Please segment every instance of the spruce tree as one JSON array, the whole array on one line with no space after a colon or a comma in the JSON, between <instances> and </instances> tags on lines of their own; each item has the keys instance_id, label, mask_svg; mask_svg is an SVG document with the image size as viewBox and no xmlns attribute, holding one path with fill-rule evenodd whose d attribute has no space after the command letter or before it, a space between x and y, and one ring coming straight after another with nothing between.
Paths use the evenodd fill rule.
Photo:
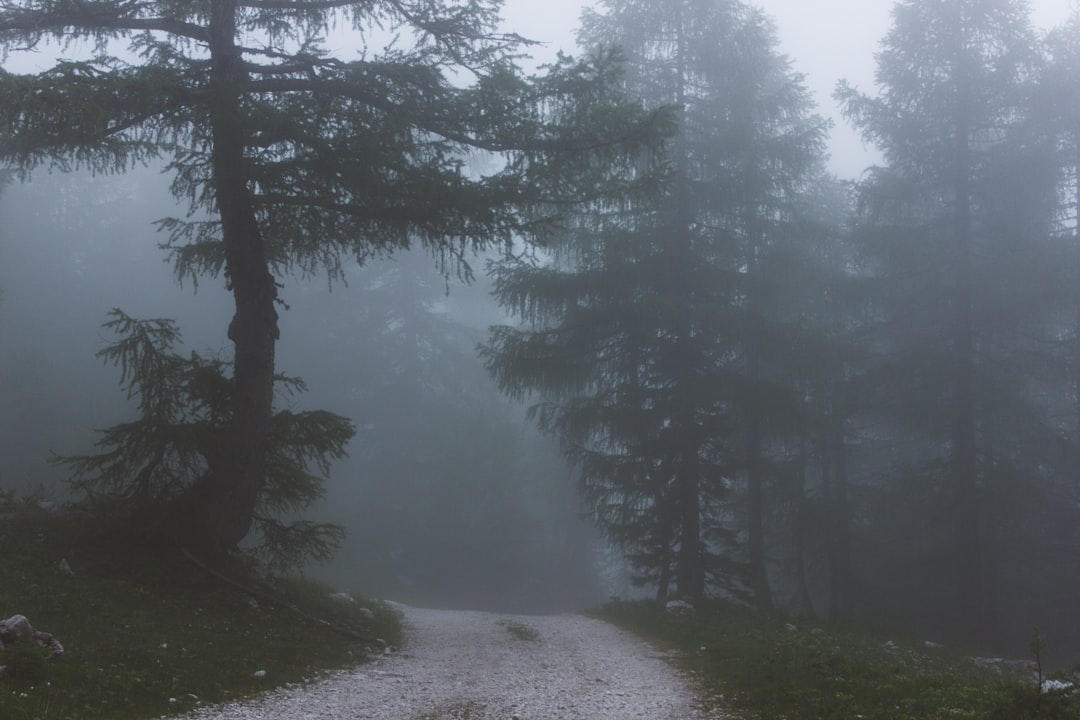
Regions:
<instances>
[{"instance_id":1,"label":"spruce tree","mask_svg":"<svg viewBox=\"0 0 1080 720\"><path fill-rule=\"evenodd\" d=\"M616 207L594 206L579 214L554 246L549 265L508 264L499 268L497 297L527 323L525 328L498 328L486 349L489 366L503 387L520 395L537 392L535 412L542 426L561 437L568 455L579 464L585 494L602 529L628 552L644 579L656 583L661 598L673 582L680 597L698 598L710 587L745 596L748 579L736 551L739 529L727 502L740 473L760 502L749 513L751 585L758 600L768 605L760 495L764 474L762 425L793 400L772 373L785 361L777 354L782 324L768 320L759 268L773 243L791 229L793 201L817 172L826 125L810 113L807 92L776 48L772 24L757 10L729 0L639 2L610 0L584 16L581 40L588 48L618 44L627 58L626 91L651 106L675 106L679 133L668 144L669 169L661 195Z\"/></svg>"},{"instance_id":2,"label":"spruce tree","mask_svg":"<svg viewBox=\"0 0 1080 720\"><path fill-rule=\"evenodd\" d=\"M868 370L867 383L877 388L878 410L906 448L892 456L907 478L903 499L924 516L933 505L931 530L911 538L907 549L936 545L934 555L922 558L922 568L934 568L923 581L930 592L949 587L941 601L951 608L951 631L970 639L988 639L994 613L993 516L986 500L996 477L1017 477L1016 455L1006 446L1014 428L1039 427L1039 411L1024 394L1023 338L1042 322L1037 296L1043 288L1047 217L1043 211L1048 183L1043 145L1028 131L1036 44L1024 4L1013 0L905 0L894 6L892 26L877 57L880 97L871 98L842 83L836 92L853 124L883 152L887 166L870 170L859 188L865 223L859 233L871 271L880 282L876 296L881 321L870 341L880 360ZM895 502L883 514L893 518L906 517Z\"/></svg>"}]
</instances>

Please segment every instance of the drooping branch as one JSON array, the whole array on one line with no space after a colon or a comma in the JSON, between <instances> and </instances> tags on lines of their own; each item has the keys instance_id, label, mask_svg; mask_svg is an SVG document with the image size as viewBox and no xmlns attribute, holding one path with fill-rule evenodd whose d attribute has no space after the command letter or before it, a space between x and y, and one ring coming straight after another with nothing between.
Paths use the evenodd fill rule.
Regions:
<instances>
[{"instance_id":1,"label":"drooping branch","mask_svg":"<svg viewBox=\"0 0 1080 720\"><path fill-rule=\"evenodd\" d=\"M280 11L301 13L320 12L337 9L356 8L359 3L355 0L244 0L238 3L239 7L270 11ZM373 5L376 3L368 1L365 5Z\"/></svg>"},{"instance_id":2,"label":"drooping branch","mask_svg":"<svg viewBox=\"0 0 1080 720\"><path fill-rule=\"evenodd\" d=\"M166 68L142 68L103 71L95 62L62 62L39 76L18 76L0 72L0 126L5 137L0 146L0 155L25 168L66 157L99 169L122 167L129 160L146 158L155 154L154 147L184 131L187 124L175 117L200 101L198 91L190 87L185 74Z\"/></svg>"},{"instance_id":3,"label":"drooping branch","mask_svg":"<svg viewBox=\"0 0 1080 720\"><path fill-rule=\"evenodd\" d=\"M135 31L157 31L199 42L207 42L206 30L198 25L171 18L141 15L148 6L143 3L105 1L60 0L54 3L41 3L38 8L26 8L21 4L5 0L0 6L0 38L5 34L23 34L32 46L36 39L46 35L57 37L73 36L77 37L88 36L99 38L112 37Z\"/></svg>"},{"instance_id":4,"label":"drooping branch","mask_svg":"<svg viewBox=\"0 0 1080 720\"><path fill-rule=\"evenodd\" d=\"M410 104L394 101L392 92L371 93L360 84L343 78L334 79L289 77L285 78L266 78L250 81L246 88L252 92L270 94L309 93L358 102L390 116L412 116L417 129L473 149L499 153L519 151L569 153L588 153L624 145L644 128L659 125L671 109L662 107L651 112L649 116L620 132L595 132L577 137L554 136L544 124L539 124L530 132L520 132L522 125L518 125L517 137L510 139L487 137L463 131L439 116L449 114L441 107L422 115L416 115L414 107ZM460 101L447 90L447 102ZM540 100L538 96L523 99L527 102Z\"/></svg>"}]
</instances>

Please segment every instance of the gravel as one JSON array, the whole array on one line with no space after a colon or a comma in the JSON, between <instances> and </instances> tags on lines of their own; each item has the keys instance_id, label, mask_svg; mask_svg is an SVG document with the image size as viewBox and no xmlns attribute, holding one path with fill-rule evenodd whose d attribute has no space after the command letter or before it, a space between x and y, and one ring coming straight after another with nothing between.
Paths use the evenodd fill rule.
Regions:
<instances>
[{"instance_id":1,"label":"gravel","mask_svg":"<svg viewBox=\"0 0 1080 720\"><path fill-rule=\"evenodd\" d=\"M432 610L400 606L405 618L405 639L402 651L388 653L359 668L337 672L309 685L284 688L242 702L201 709L186 717L190 720L680 720L705 720L724 716L700 712L692 685L669 664L665 655L643 641L604 622L578 615L518 616L476 612Z\"/></svg>"}]
</instances>

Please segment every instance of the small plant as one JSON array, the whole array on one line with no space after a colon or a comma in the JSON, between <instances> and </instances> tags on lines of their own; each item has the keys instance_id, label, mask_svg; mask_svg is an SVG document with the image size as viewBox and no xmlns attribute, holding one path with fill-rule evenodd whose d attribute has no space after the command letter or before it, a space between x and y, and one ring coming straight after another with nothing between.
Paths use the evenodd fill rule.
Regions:
<instances>
[{"instance_id":1,"label":"small plant","mask_svg":"<svg viewBox=\"0 0 1080 720\"><path fill-rule=\"evenodd\" d=\"M1033 668L1036 674L1037 680L1037 688L1041 697L1044 687L1044 680L1043 657L1046 650L1046 638L1035 628L1032 638L1029 643L1029 651L1033 657Z\"/></svg>"},{"instance_id":2,"label":"small plant","mask_svg":"<svg viewBox=\"0 0 1080 720\"><path fill-rule=\"evenodd\" d=\"M509 633L519 640L529 642L535 642L539 640L540 636L539 632L535 629L518 621L506 620L500 623Z\"/></svg>"},{"instance_id":3,"label":"small plant","mask_svg":"<svg viewBox=\"0 0 1080 720\"><path fill-rule=\"evenodd\" d=\"M120 383L129 398L137 401L139 418L102 430L97 454L57 457L56 461L72 469L72 488L86 497L92 509L151 534L174 530L179 509L201 501L200 492L224 471L227 449L221 445L231 423L233 384L231 363L193 353L182 355L173 348L182 340L177 326L169 319L139 320L113 308L103 328L117 337L96 355L120 370ZM254 515L255 553L275 572L296 570L309 560L324 561L334 554L344 536L343 527L295 519L295 515L319 498L333 462L345 457L345 448L355 432L350 420L329 412L282 410L273 415L265 480ZM307 390L301 379L276 375L275 387L288 396Z\"/></svg>"}]
</instances>

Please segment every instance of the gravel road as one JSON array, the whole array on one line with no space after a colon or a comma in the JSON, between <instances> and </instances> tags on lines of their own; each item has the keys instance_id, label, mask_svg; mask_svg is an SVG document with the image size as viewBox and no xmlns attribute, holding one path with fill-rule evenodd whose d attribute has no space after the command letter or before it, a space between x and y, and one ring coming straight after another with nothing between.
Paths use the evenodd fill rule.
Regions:
<instances>
[{"instance_id":1,"label":"gravel road","mask_svg":"<svg viewBox=\"0 0 1080 720\"><path fill-rule=\"evenodd\" d=\"M187 717L191 720L703 720L721 717L697 711L694 691L654 647L602 621L577 615L521 616L402 607L405 620L405 647L358 668L335 673L311 685L281 689L244 702L202 709ZM535 632L535 639L518 638L530 631Z\"/></svg>"}]
</instances>

